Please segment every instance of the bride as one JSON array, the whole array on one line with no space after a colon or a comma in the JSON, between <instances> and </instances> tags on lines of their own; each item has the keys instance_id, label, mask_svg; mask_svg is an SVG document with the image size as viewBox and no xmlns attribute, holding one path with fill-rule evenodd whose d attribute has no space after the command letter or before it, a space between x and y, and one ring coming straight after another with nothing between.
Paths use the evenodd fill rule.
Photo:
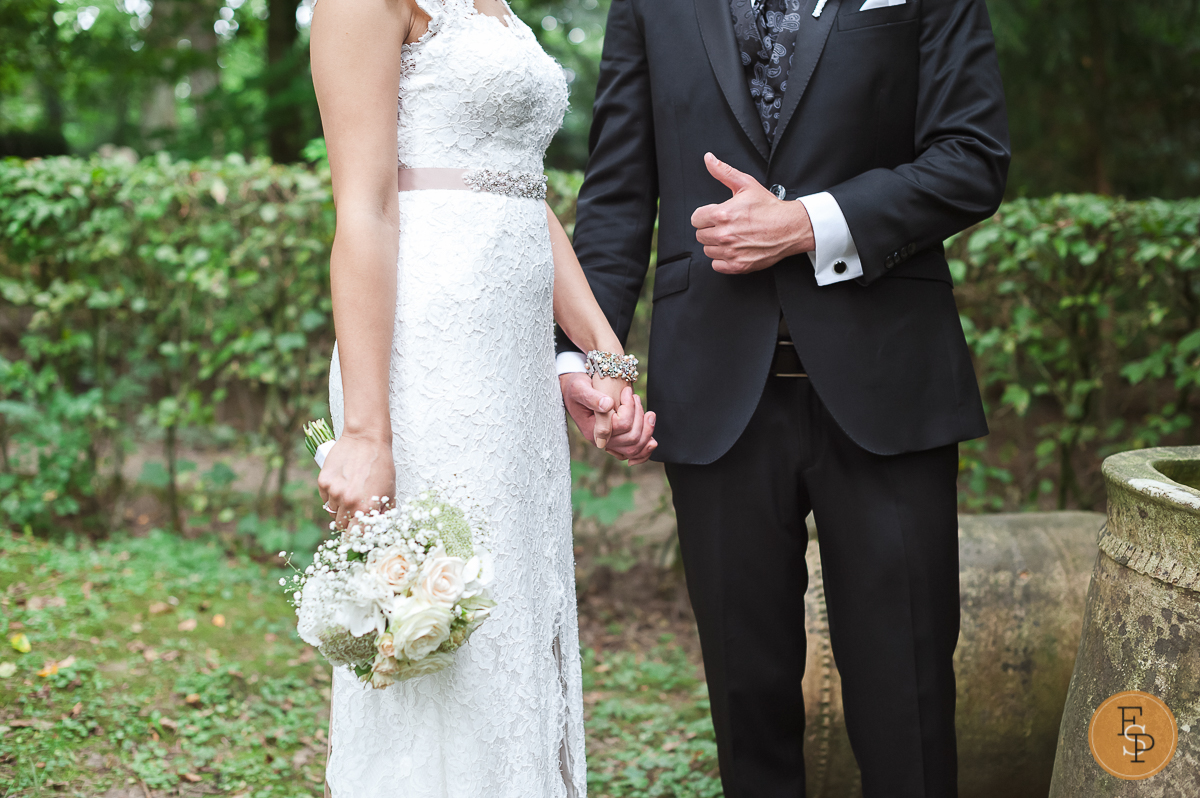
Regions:
<instances>
[{"instance_id":1,"label":"bride","mask_svg":"<svg viewBox=\"0 0 1200 798\"><path fill-rule=\"evenodd\" d=\"M329 153L337 218L331 265L333 310L337 336L330 372L330 402L337 442L327 456L317 484L339 527L378 497L411 494L421 483L464 482L488 520L493 542L496 610L446 670L374 691L340 668L334 673L327 789L338 798L582 798L586 791L580 669L571 530L569 451L554 358L553 321L585 352L596 351L592 380L567 378L571 400L590 408L597 443L639 464L653 449L654 414L643 414L629 387L630 362L593 296L562 227L546 205L542 158L568 106L563 71L500 0L321 0L311 23L311 66Z\"/></svg>"}]
</instances>

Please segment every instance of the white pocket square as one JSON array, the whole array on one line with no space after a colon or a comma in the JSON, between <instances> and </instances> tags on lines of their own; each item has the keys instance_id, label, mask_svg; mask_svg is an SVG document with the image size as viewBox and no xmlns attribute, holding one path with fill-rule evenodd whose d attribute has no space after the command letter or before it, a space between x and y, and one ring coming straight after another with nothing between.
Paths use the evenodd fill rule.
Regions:
<instances>
[{"instance_id":1,"label":"white pocket square","mask_svg":"<svg viewBox=\"0 0 1200 798\"><path fill-rule=\"evenodd\" d=\"M900 5L904 5L907 0L866 0L860 8L860 11L863 11Z\"/></svg>"}]
</instances>

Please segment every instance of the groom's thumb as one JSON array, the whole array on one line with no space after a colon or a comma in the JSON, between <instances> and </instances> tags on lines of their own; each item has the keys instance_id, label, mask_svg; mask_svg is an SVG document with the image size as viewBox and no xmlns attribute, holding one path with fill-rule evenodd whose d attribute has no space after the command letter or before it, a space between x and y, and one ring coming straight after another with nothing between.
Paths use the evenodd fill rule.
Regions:
<instances>
[{"instance_id":1,"label":"groom's thumb","mask_svg":"<svg viewBox=\"0 0 1200 798\"><path fill-rule=\"evenodd\" d=\"M757 180L725 163L711 153L706 153L704 157L706 167L711 175L735 193L753 187L761 186Z\"/></svg>"}]
</instances>

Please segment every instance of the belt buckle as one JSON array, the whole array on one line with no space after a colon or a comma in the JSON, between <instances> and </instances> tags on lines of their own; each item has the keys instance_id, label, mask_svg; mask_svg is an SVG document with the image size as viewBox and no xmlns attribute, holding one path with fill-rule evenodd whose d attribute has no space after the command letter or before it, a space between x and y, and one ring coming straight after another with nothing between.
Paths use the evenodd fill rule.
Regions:
<instances>
[{"instance_id":1,"label":"belt buckle","mask_svg":"<svg viewBox=\"0 0 1200 798\"><path fill-rule=\"evenodd\" d=\"M781 340L776 342L776 349L772 360L771 369L772 376L791 378L807 378L808 374L803 369L803 364L795 350L794 342Z\"/></svg>"}]
</instances>

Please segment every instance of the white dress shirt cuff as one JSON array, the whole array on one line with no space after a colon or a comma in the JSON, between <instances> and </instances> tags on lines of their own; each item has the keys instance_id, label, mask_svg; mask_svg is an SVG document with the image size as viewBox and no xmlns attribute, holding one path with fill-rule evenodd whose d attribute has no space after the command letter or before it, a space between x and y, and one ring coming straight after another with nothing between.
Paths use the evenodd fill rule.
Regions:
<instances>
[{"instance_id":1,"label":"white dress shirt cuff","mask_svg":"<svg viewBox=\"0 0 1200 798\"><path fill-rule=\"evenodd\" d=\"M586 357L581 353L573 351L567 351L558 354L556 358L556 366L558 375L586 371Z\"/></svg>"},{"instance_id":2,"label":"white dress shirt cuff","mask_svg":"<svg viewBox=\"0 0 1200 798\"><path fill-rule=\"evenodd\" d=\"M817 285L823 286L860 277L863 273L860 257L844 216L836 200L828 191L799 198L809 215L814 235L815 251L808 253L814 268Z\"/></svg>"}]
</instances>

